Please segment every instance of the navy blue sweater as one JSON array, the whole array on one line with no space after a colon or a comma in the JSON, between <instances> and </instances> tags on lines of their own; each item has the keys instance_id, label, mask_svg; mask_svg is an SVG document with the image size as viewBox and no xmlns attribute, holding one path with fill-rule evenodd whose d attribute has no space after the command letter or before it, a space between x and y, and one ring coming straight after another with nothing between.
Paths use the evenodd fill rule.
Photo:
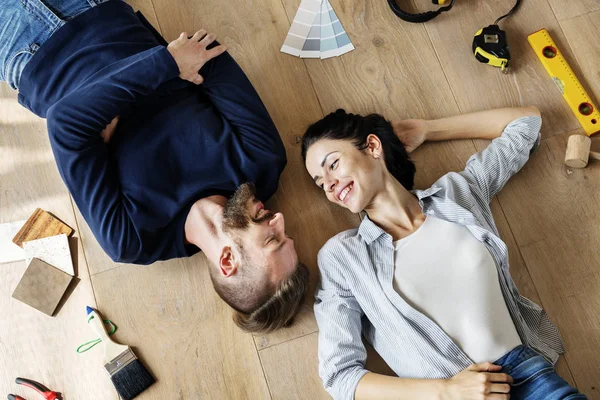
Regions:
<instances>
[{"instance_id":1,"label":"navy blue sweater","mask_svg":"<svg viewBox=\"0 0 600 400\"><path fill-rule=\"evenodd\" d=\"M184 224L192 204L199 199L214 194L230 195L241 183L251 181L256 184L259 199L266 200L274 194L280 174L286 163L285 150L277 131L258 95L235 61L226 53L207 63L201 72L206 82L199 87L180 79L177 65L160 38L123 1L110 1L87 11L61 28L42 46L23 71L19 87L19 102L36 114L46 118L51 144L61 176L99 243L114 261L148 264L155 261L191 255L199 250L185 242ZM103 142L100 133L116 115L120 115L120 123L109 145Z\"/></svg>"}]
</instances>

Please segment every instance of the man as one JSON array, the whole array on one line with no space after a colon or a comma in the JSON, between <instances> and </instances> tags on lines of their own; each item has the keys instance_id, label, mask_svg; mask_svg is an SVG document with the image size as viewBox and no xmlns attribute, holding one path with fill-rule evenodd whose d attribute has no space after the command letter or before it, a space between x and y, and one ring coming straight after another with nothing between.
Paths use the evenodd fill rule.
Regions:
<instances>
[{"instance_id":1,"label":"man","mask_svg":"<svg viewBox=\"0 0 600 400\"><path fill-rule=\"evenodd\" d=\"M210 275L218 294L237 312L235 320L245 330L268 331L290 324L306 290L308 271L298 260L292 239L286 236L283 215L266 210L256 198L266 200L275 192L279 176L286 163L285 150L276 129L260 99L243 72L213 35L201 30L190 37L185 33L165 47L166 43L138 12L120 0L3 0L1 11L0 78L19 91L19 102L40 117L46 118L50 140L60 173L81 212L101 246L114 261L142 264L192 255L201 248L211 262Z\"/></svg>"}]
</instances>

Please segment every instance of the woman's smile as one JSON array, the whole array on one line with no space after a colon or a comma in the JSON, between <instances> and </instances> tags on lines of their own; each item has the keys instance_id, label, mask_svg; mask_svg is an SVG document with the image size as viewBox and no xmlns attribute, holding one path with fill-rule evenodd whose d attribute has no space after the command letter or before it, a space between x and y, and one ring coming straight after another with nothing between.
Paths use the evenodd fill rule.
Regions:
<instances>
[{"instance_id":1,"label":"woman's smile","mask_svg":"<svg viewBox=\"0 0 600 400\"><path fill-rule=\"evenodd\" d=\"M352 181L345 187L341 190L339 191L337 196L338 200L345 204L347 203L350 198L350 194L354 186L354 182Z\"/></svg>"}]
</instances>

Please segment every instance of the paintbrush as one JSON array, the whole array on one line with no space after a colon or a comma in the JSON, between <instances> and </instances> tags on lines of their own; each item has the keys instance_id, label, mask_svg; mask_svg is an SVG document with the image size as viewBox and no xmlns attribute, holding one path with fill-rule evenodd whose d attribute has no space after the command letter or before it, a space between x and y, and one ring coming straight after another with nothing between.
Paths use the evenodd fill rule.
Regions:
<instances>
[{"instance_id":1,"label":"paintbrush","mask_svg":"<svg viewBox=\"0 0 600 400\"><path fill-rule=\"evenodd\" d=\"M97 311L88 306L86 309L88 317L88 322L92 327L96 333L100 335L105 348L104 363L104 367L108 373L118 393L123 400L129 400L134 398L145 390L155 382L155 380L137 358L129 346L118 344L110 339L103 322L102 318Z\"/></svg>"}]
</instances>

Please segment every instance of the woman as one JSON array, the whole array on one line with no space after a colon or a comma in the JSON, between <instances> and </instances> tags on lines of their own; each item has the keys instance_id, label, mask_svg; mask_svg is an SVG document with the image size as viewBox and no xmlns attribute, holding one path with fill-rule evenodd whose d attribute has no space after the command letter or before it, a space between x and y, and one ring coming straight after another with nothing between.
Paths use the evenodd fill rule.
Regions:
<instances>
[{"instance_id":1,"label":"woman","mask_svg":"<svg viewBox=\"0 0 600 400\"><path fill-rule=\"evenodd\" d=\"M329 240L318 254L321 282L316 295L315 312L319 328L319 370L326 389L335 399L509 399L586 399L556 374L552 365L564 351L559 333L539 306L520 295L509 273L507 246L499 237L490 208L491 199L526 162L539 143L541 120L538 108L526 107L486 111L432 121L408 120L391 124L379 115L359 116L339 110L310 126L303 138L302 153L308 172L330 201L356 213L364 210L367 214L358 229L345 231ZM447 173L429 189L411 191L415 169L407 154L426 140L461 139L465 138L495 139L486 149L470 158L464 171ZM389 377L369 372L364 367L366 352L361 340L361 332L399 377Z\"/></svg>"}]
</instances>

